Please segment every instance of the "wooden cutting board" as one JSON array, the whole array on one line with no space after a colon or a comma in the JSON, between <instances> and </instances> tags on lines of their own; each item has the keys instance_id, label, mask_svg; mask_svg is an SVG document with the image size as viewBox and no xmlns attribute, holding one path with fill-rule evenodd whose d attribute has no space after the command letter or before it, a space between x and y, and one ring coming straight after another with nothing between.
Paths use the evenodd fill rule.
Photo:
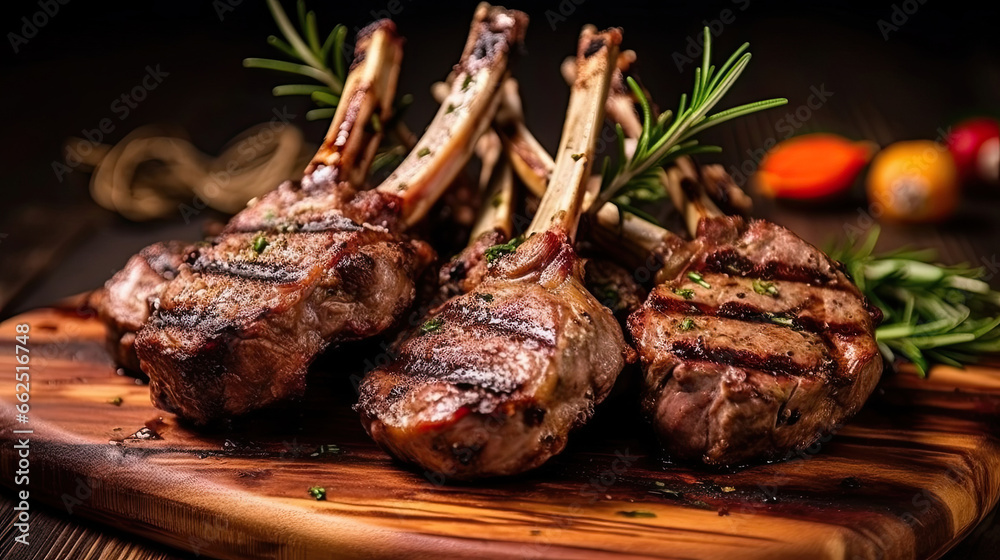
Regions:
<instances>
[{"instance_id":1,"label":"wooden cutting board","mask_svg":"<svg viewBox=\"0 0 1000 560\"><path fill-rule=\"evenodd\" d=\"M222 558L413 557L579 558L583 557L732 558L936 558L963 537L995 505L1000 495L1000 369L936 369L927 382L906 374L889 377L858 418L824 437L822 443L788 461L730 472L709 472L663 462L636 412L628 377L563 454L541 469L515 479L459 485L396 463L371 443L350 407L355 398L354 381L379 347L364 344L331 352L315 365L307 401L210 433L196 432L150 406L146 385L114 371L103 350L104 327L76 306L79 299L57 307L29 312L0 324L0 364L8 373L15 368L15 325L30 324L30 411L27 425L16 422L13 375L0 395L0 479L12 487L16 471L15 430L30 429L30 499L203 555ZM313 485L326 488L326 499L318 502L307 491ZM154 431L159 439L129 437Z\"/></svg>"}]
</instances>

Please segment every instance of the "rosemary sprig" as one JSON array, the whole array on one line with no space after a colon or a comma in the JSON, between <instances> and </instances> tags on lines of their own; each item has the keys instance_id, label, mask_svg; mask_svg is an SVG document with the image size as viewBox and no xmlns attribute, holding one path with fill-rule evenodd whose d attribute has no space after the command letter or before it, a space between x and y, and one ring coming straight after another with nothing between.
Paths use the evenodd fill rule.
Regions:
<instances>
[{"instance_id":1,"label":"rosemary sprig","mask_svg":"<svg viewBox=\"0 0 1000 560\"><path fill-rule=\"evenodd\" d=\"M296 29L277 0L267 0L267 4L284 39L272 35L267 38L268 43L294 61L259 58L246 58L243 62L244 67L268 69L299 75L320 83L317 84L292 84L276 86L272 91L274 96L295 95L308 95L319 107L306 113L307 120L327 119L333 116L340 99L346 77L346 55L343 50L348 29L343 25L336 25L321 44L315 11L307 11L304 0L298 0L297 8L300 31Z\"/></svg>"},{"instance_id":2,"label":"rosemary sprig","mask_svg":"<svg viewBox=\"0 0 1000 560\"><path fill-rule=\"evenodd\" d=\"M872 253L880 231L876 228L861 242L850 241L830 251L831 256L841 261L860 289L884 314L884 323L876 329L876 337L881 351L890 362L901 357L913 362L922 378L934 362L955 366L976 362L982 355L1000 352L1000 292L993 290L983 278L983 269L935 264L933 251L902 250L876 256Z\"/></svg>"},{"instance_id":3,"label":"rosemary sprig","mask_svg":"<svg viewBox=\"0 0 1000 560\"><path fill-rule=\"evenodd\" d=\"M693 136L717 124L762 110L787 104L787 99L777 98L742 105L710 115L711 110L729 90L749 63L751 56L746 50L750 44L744 43L719 69L710 64L711 52L711 36L709 28L705 27L702 65L695 69L694 89L691 96L682 93L677 112L667 111L654 118L650 101L635 80L628 76L627 82L642 110L643 128L631 158L626 155L624 130L617 125L617 157L614 164L609 157L604 162L601 191L595 204L590 207L591 214L611 200L629 205L633 199L649 198L649 192L663 192L656 171L682 155L720 151L719 147L699 145Z\"/></svg>"}]
</instances>

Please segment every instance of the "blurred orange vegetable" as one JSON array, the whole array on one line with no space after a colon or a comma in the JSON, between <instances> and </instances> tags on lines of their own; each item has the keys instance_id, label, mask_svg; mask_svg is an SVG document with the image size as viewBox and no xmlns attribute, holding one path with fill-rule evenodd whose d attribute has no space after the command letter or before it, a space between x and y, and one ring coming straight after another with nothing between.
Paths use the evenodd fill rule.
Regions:
<instances>
[{"instance_id":1,"label":"blurred orange vegetable","mask_svg":"<svg viewBox=\"0 0 1000 560\"><path fill-rule=\"evenodd\" d=\"M945 146L929 140L896 142L885 148L875 158L867 176L867 193L872 207L880 211L882 217L890 221L913 222L929 222L940 221L949 217L954 213L960 194L958 171L951 154Z\"/></svg>"},{"instance_id":2,"label":"blurred orange vegetable","mask_svg":"<svg viewBox=\"0 0 1000 560\"><path fill-rule=\"evenodd\" d=\"M760 191L767 196L802 200L815 199L825 199L848 191L858 174L869 161L877 146L868 141L854 142L835 134L815 133L792 138L779 143L764 157L756 175L756 183Z\"/></svg>"}]
</instances>

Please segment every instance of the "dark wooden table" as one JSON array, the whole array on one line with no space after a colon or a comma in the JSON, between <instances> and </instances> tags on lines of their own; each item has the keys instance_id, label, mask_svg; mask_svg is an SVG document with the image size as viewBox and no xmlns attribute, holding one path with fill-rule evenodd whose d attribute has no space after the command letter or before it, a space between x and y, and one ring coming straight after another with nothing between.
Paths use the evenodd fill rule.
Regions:
<instances>
[{"instance_id":1,"label":"dark wooden table","mask_svg":"<svg viewBox=\"0 0 1000 560\"><path fill-rule=\"evenodd\" d=\"M7 134L0 136L0 201L0 315L5 316L101 285L135 251L156 239L198 239L205 221L217 217L208 211L186 224L181 215L155 223L133 224L95 207L87 195L87 175L77 171L58 180L52 168L65 138L94 128L103 117L116 117L112 143L140 125L162 121L184 127L196 144L210 154L247 127L267 120L273 108L287 107L310 139L320 140L326 123L305 123L308 102L268 95L278 78L265 72L241 69L241 58L269 54L263 39L275 30L261 1L162 1L120 8L68 3L3 63L0 99ZM705 136L725 149L717 159L740 176L754 168L764 146L792 132L830 131L887 144L897 140L936 137L960 116L996 111L1000 92L1000 46L993 26L998 19L995 6L968 11L948 3L863 2L805 9L792 2L762 4L748 0L705 2L684 6L624 1L510 2L533 16L525 57L515 72L521 80L529 125L551 151L557 144L566 95L557 66L573 48L579 27L585 23L624 26L626 46L639 52L641 76L656 98L668 105L691 83L691 64L678 71L678 61L705 21L719 31L716 56L724 56L745 39L751 42L755 60L730 97L733 104L770 96L788 96L789 107L741 120ZM416 96L407 120L415 131L426 125L435 108L426 86L445 75L462 42L473 3L403 1L317 5L322 28L339 21L352 28L378 16L394 16L408 40L400 89ZM192 556L51 509L35 507L30 557L12 546L13 504L6 489L0 495L0 556L50 558L187 558ZM909 244L939 248L944 261L983 264L996 273L1000 243L1000 191L983 189L968 193L958 217L943 226L883 229L882 247ZM791 208L757 200L757 213L793 228L808 240L821 244L872 223L860 198L842 205L820 209ZM996 510L946 558L995 558L1000 541ZM123 120L109 106L141 78L148 64L159 64L170 76ZM16 30L39 9L35 1L8 4L5 27ZM809 108L809 97L819 90L828 92L817 108ZM893 14L898 6L919 6L914 13Z\"/></svg>"}]
</instances>

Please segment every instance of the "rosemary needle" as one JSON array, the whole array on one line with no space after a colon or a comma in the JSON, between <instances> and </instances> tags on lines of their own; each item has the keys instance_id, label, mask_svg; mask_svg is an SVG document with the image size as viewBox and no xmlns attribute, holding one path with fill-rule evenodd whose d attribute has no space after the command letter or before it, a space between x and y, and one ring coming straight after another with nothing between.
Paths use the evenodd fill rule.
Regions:
<instances>
[{"instance_id":1,"label":"rosemary needle","mask_svg":"<svg viewBox=\"0 0 1000 560\"><path fill-rule=\"evenodd\" d=\"M626 155L623 129L617 125L618 147L615 163L611 164L611 158L605 159L602 174L601 191L596 201L589 209L592 214L611 200L620 205L630 205L632 200L655 200L663 190L656 172L681 155L720 151L719 147L699 145L693 136L714 125L745 115L786 104L788 99L778 98L755 102L707 115L729 90L749 63L751 55L746 50L749 44L744 44L718 69L711 63L711 36L709 28L705 26L702 66L695 69L695 83L690 99L685 93L681 96L677 112L667 111L654 118L650 101L635 80L628 76L627 84L641 107L643 120L641 133L631 158Z\"/></svg>"},{"instance_id":2,"label":"rosemary needle","mask_svg":"<svg viewBox=\"0 0 1000 560\"><path fill-rule=\"evenodd\" d=\"M344 46L347 34L347 28L339 24L320 43L316 14L306 9L304 0L299 0L297 4L299 30L294 26L277 0L267 0L267 4L284 39L274 36L268 36L268 44L292 60L280 60L264 58L246 58L243 62L244 67L274 70L305 77L316 81L320 84L292 84L276 86L273 90L274 96L295 95L308 95L320 108L307 112L307 120L325 119L332 116L340 99L346 77Z\"/></svg>"},{"instance_id":3,"label":"rosemary needle","mask_svg":"<svg viewBox=\"0 0 1000 560\"><path fill-rule=\"evenodd\" d=\"M933 363L939 363L960 367L964 364L976 362L983 354L1000 353L1000 292L995 291L983 279L983 269L962 266L947 266L933 263L933 252L905 250L878 255L872 253L880 231L876 228L861 242L849 242L833 249L830 256L843 262L848 272L867 298L883 312L885 322L876 329L876 338L883 354L890 362L900 357L912 362L923 377Z\"/></svg>"}]
</instances>

